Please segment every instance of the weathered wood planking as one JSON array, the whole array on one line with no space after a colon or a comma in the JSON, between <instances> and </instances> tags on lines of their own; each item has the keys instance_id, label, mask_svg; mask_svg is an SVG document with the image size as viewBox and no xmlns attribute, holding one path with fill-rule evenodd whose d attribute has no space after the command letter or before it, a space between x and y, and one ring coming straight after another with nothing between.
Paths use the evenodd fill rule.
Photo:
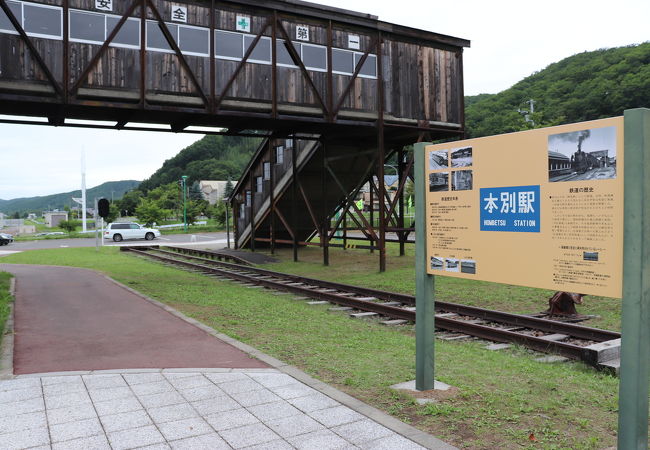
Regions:
<instances>
[{"instance_id":1,"label":"weathered wood planking","mask_svg":"<svg viewBox=\"0 0 650 450\"><path fill-rule=\"evenodd\" d=\"M385 113L398 118L458 123L462 120L461 49L418 43L392 35L385 35L381 46L383 67L378 68L384 80ZM272 12L263 8L255 9L245 6L215 2L214 21L216 29L235 31L238 14L251 18L251 34L271 35L275 24L278 39L283 39L283 28L291 40L296 40L296 26L308 26L310 43L327 46L330 33L334 48L347 48L349 34L359 36L360 49L355 51L377 53L377 34L361 27L346 26L325 20L294 16L286 13L278 14L278 23L274 24ZM140 76L140 50L109 47L82 85L86 87L138 91ZM175 53L146 52L146 91L174 95L199 95ZM24 43L16 35L0 34L0 80L47 82L46 78ZM247 62L225 94L226 99L265 103L272 102L272 65ZM319 107L316 95L299 68L277 67L277 97L279 104ZM351 88L341 104L341 111L376 112L378 108L378 79L359 77L353 81ZM332 104L337 106L351 79L349 75L332 74L332 93L328 93L328 76L326 72L308 71L310 78L326 105L331 95ZM99 49L99 45L69 42L69 83L74 84ZM61 81L63 72L63 41L50 39L30 38L55 77ZM184 55L204 94L210 94L210 58ZM184 3L188 11L188 25L210 27L211 17L209 2ZM215 59L215 92L219 96L235 71L239 62ZM170 20L172 2L165 0L151 0L164 20ZM94 0L68 0L69 8L94 11ZM122 15L135 0L113 1L115 15ZM36 3L61 5L63 0L41 0ZM133 17L139 17L140 5L134 9ZM152 11L147 7L147 18L154 19Z\"/></svg>"}]
</instances>

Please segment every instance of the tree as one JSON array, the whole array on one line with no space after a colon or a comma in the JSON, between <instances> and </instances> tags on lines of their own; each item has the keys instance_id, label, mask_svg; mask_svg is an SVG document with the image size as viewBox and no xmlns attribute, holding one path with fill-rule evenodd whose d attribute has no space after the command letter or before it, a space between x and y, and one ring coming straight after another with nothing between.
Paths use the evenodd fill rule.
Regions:
<instances>
[{"instance_id":1,"label":"tree","mask_svg":"<svg viewBox=\"0 0 650 450\"><path fill-rule=\"evenodd\" d=\"M116 203L111 203L109 206L109 212L108 216L104 219L106 224L114 222L117 217L119 217L120 210L119 209Z\"/></svg>"},{"instance_id":2,"label":"tree","mask_svg":"<svg viewBox=\"0 0 650 450\"><path fill-rule=\"evenodd\" d=\"M226 216L226 209L225 211L226 206L225 202L218 202L209 207L206 211L206 215L210 218L215 219L218 225L224 225Z\"/></svg>"},{"instance_id":3,"label":"tree","mask_svg":"<svg viewBox=\"0 0 650 450\"><path fill-rule=\"evenodd\" d=\"M64 220L60 222L59 222L58 226L63 229L69 233L73 233L80 224L80 221L70 220Z\"/></svg>"},{"instance_id":4,"label":"tree","mask_svg":"<svg viewBox=\"0 0 650 450\"><path fill-rule=\"evenodd\" d=\"M138 220L148 226L152 226L156 222L160 222L171 213L167 210L163 209L158 206L157 202L150 199L144 198L136 209L135 213L138 218Z\"/></svg>"},{"instance_id":5,"label":"tree","mask_svg":"<svg viewBox=\"0 0 650 450\"><path fill-rule=\"evenodd\" d=\"M229 198L232 193L234 189L234 186L231 179L229 178L228 178L224 191L224 198Z\"/></svg>"},{"instance_id":6,"label":"tree","mask_svg":"<svg viewBox=\"0 0 650 450\"><path fill-rule=\"evenodd\" d=\"M139 190L132 190L125 193L121 200L117 201L116 204L122 215L127 216L134 213L134 212L139 205L141 200L143 197L143 193Z\"/></svg>"},{"instance_id":7,"label":"tree","mask_svg":"<svg viewBox=\"0 0 650 450\"><path fill-rule=\"evenodd\" d=\"M189 190L189 198L192 200L203 200L203 197L201 189L198 181L194 181L191 186Z\"/></svg>"},{"instance_id":8,"label":"tree","mask_svg":"<svg viewBox=\"0 0 650 450\"><path fill-rule=\"evenodd\" d=\"M203 215L209 207L209 203L207 201L200 199L202 200L191 200L187 202L187 220L190 224L194 222L198 216Z\"/></svg>"}]
</instances>

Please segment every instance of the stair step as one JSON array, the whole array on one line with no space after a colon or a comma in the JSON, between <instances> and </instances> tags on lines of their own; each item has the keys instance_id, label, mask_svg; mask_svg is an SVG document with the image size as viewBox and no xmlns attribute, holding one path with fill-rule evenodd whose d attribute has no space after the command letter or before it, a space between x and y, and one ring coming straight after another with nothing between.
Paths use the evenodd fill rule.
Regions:
<instances>
[{"instance_id":1,"label":"stair step","mask_svg":"<svg viewBox=\"0 0 650 450\"><path fill-rule=\"evenodd\" d=\"M407 320L399 319L396 319L392 320L388 320L379 322L384 325L391 326L399 325L404 324L409 322Z\"/></svg>"},{"instance_id":2,"label":"stair step","mask_svg":"<svg viewBox=\"0 0 650 450\"><path fill-rule=\"evenodd\" d=\"M363 312L359 313L356 313L350 314L350 317L353 318L361 318L368 317L377 316L378 314L374 312Z\"/></svg>"}]
</instances>

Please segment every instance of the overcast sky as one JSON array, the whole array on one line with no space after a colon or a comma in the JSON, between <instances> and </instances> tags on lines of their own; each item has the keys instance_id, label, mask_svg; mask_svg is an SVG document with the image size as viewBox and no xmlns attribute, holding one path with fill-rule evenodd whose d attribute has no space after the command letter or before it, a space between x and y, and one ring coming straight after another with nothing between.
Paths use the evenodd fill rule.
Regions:
<instances>
[{"instance_id":1,"label":"overcast sky","mask_svg":"<svg viewBox=\"0 0 650 450\"><path fill-rule=\"evenodd\" d=\"M621 0L617 2L597 0L548 0L544 1L500 0L457 0L453 1L393 0L321 0L323 4L350 9L379 16L381 20L471 40L471 47L464 51L465 94L499 93L523 78L561 59L580 52L650 41L650 34L647 22L650 15L650 0ZM147 178L168 159L202 136L165 133L89 130L18 125L0 125L0 199L37 196L69 191L80 188L80 159L83 148L86 155L86 181L89 188L107 181Z\"/></svg>"}]
</instances>

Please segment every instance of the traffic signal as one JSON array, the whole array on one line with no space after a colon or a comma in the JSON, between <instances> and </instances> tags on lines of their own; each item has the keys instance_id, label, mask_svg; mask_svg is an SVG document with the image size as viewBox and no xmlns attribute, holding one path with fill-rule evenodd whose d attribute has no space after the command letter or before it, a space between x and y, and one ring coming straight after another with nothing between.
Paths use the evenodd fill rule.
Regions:
<instances>
[{"instance_id":1,"label":"traffic signal","mask_svg":"<svg viewBox=\"0 0 650 450\"><path fill-rule=\"evenodd\" d=\"M104 198L103 198L98 201L98 212L101 217L105 219L109 216L110 205L108 200Z\"/></svg>"}]
</instances>

